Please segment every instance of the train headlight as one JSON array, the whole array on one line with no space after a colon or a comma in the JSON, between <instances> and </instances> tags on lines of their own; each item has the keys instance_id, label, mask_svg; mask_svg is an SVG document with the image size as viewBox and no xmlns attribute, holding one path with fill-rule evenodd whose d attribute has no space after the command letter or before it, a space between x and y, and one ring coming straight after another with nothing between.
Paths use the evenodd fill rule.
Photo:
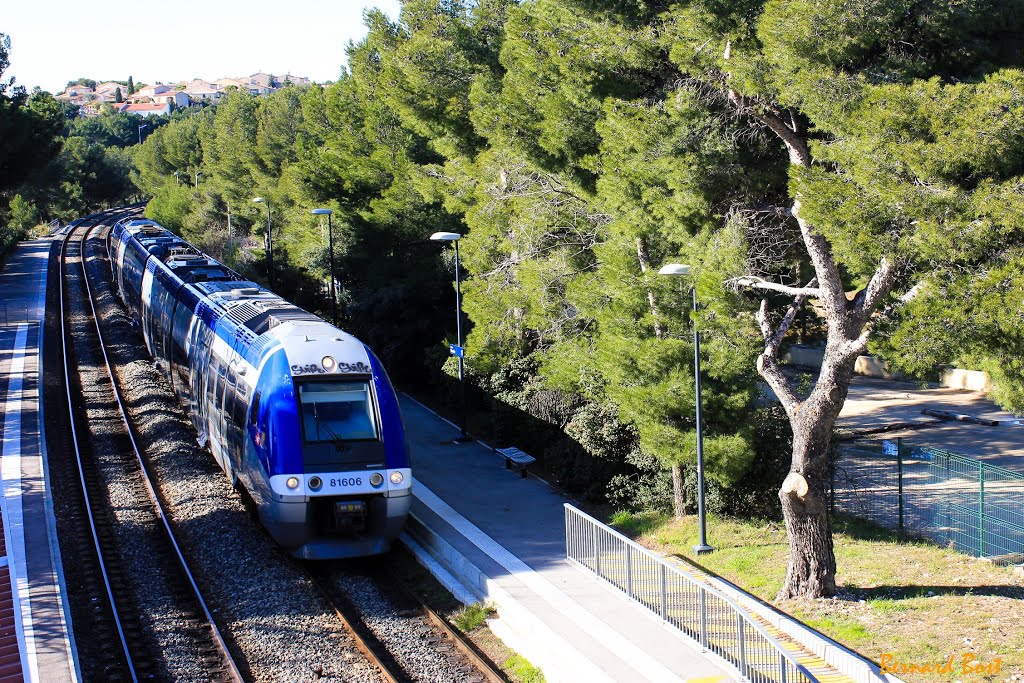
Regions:
<instances>
[{"instance_id":1,"label":"train headlight","mask_svg":"<svg viewBox=\"0 0 1024 683\"><path fill-rule=\"evenodd\" d=\"M322 366L326 372L332 372L337 368L337 363L335 359L331 356L326 356L322 358Z\"/></svg>"},{"instance_id":2,"label":"train headlight","mask_svg":"<svg viewBox=\"0 0 1024 683\"><path fill-rule=\"evenodd\" d=\"M371 484L374 488L379 488L383 483L384 479L383 475L378 472L371 475L369 480Z\"/></svg>"},{"instance_id":3,"label":"train headlight","mask_svg":"<svg viewBox=\"0 0 1024 683\"><path fill-rule=\"evenodd\" d=\"M289 489L295 489L299 486L300 480L296 477L292 476L286 480L286 484Z\"/></svg>"},{"instance_id":4,"label":"train headlight","mask_svg":"<svg viewBox=\"0 0 1024 683\"><path fill-rule=\"evenodd\" d=\"M316 476L312 476L308 481L309 488L313 490L319 490L323 483L321 478Z\"/></svg>"},{"instance_id":5,"label":"train headlight","mask_svg":"<svg viewBox=\"0 0 1024 683\"><path fill-rule=\"evenodd\" d=\"M392 471L389 477L391 483L396 485L402 483L404 479L404 475L399 471Z\"/></svg>"}]
</instances>

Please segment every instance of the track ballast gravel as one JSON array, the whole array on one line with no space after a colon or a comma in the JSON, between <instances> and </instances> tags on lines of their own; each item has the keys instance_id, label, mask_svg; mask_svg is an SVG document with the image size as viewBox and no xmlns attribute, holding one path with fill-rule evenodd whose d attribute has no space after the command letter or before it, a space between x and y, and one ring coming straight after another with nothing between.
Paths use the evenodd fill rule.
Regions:
<instances>
[{"instance_id":1,"label":"track ballast gravel","mask_svg":"<svg viewBox=\"0 0 1024 683\"><path fill-rule=\"evenodd\" d=\"M155 369L141 338L111 286L102 230L88 242L89 268L97 308L131 421L138 431L139 444L176 533L206 599L246 678L258 681L379 681L381 676L362 655L299 564L280 550L258 523L206 449L197 445L195 432L163 375ZM442 643L437 632L393 603L365 571L365 563L329 563L337 584L360 613L361 620L391 652L413 681L431 682L478 680L474 670Z\"/></svg>"},{"instance_id":2,"label":"track ballast gravel","mask_svg":"<svg viewBox=\"0 0 1024 683\"><path fill-rule=\"evenodd\" d=\"M163 376L153 366L142 341L112 289L103 243L99 232L87 244L88 264L97 310L129 415L138 432L139 443L184 553L200 582L200 587L234 653L244 677L259 681L379 681L379 675L357 650L320 595L305 576L253 520L242 501L206 450L197 446L194 428L186 419Z\"/></svg>"}]
</instances>

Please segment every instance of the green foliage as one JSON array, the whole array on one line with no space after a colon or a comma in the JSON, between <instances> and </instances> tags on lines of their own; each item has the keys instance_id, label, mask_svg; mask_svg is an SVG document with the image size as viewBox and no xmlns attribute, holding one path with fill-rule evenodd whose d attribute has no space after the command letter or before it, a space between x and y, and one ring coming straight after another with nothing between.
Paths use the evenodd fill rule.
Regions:
<instances>
[{"instance_id":1,"label":"green foliage","mask_svg":"<svg viewBox=\"0 0 1024 683\"><path fill-rule=\"evenodd\" d=\"M503 663L502 668L507 672L511 679L517 683L545 683L545 678L543 673L520 655L512 655Z\"/></svg>"},{"instance_id":2,"label":"green foliage","mask_svg":"<svg viewBox=\"0 0 1024 683\"><path fill-rule=\"evenodd\" d=\"M48 93L37 89L30 94L10 82L0 85L0 221L6 229L6 242L20 237L28 224L58 218L68 220L102 204L122 201L133 189L129 181L132 160L116 146L115 127L107 128L102 120L90 125L77 118L77 109L57 100ZM0 76L8 66L10 40L0 33ZM77 83L94 87L95 83L81 80Z\"/></svg>"},{"instance_id":3,"label":"green foliage","mask_svg":"<svg viewBox=\"0 0 1024 683\"><path fill-rule=\"evenodd\" d=\"M744 0L709 3L593 2L589 0L408 0L395 22L377 10L367 13L367 38L349 47L349 69L329 87L286 88L263 98L232 91L217 108L175 116L134 152L136 184L152 199L148 213L193 239L206 240L248 276L266 280L266 204L252 205L255 195L269 199L278 267L274 279L315 312L329 309L321 290L333 250L342 290L340 323L373 346L400 380L454 392L446 343L455 342L453 248L426 241L434 230L458 231L470 390L498 436L537 454L562 485L631 509L664 509L670 502L670 465L692 474L696 448L693 325L700 329L705 448L715 509L774 517L791 437L780 409L759 407L754 360L764 346L752 303L727 285L748 272L780 282L807 282L810 264L790 208L799 196L801 218L828 240L846 290L863 288L884 256L900 262L899 293L921 281L918 297L902 308L890 296L875 323L876 349L913 372L933 372L937 361L968 357L995 371L1005 403L1024 406L1024 339L1018 226L1024 205L1024 114L1020 4L975 0L945 5L869 0L860 3ZM763 123L770 114L808 141L809 166L793 165L777 133ZM317 205L333 208L333 243L309 210ZM656 275L660 265L687 262L694 274L683 280ZM771 295L767 300L773 322L788 301ZM690 312L691 286L702 308Z\"/></svg>"},{"instance_id":4,"label":"green foliage","mask_svg":"<svg viewBox=\"0 0 1024 683\"><path fill-rule=\"evenodd\" d=\"M484 625L487 619L492 618L496 616L496 611L493 607L480 603L473 603L462 608L452 615L451 620L454 625L461 631L465 633L471 632Z\"/></svg>"},{"instance_id":5,"label":"green foliage","mask_svg":"<svg viewBox=\"0 0 1024 683\"><path fill-rule=\"evenodd\" d=\"M12 199L9 206L10 214L10 225L20 231L25 231L34 226L38 221L39 216L37 208L18 193Z\"/></svg>"},{"instance_id":6,"label":"green foliage","mask_svg":"<svg viewBox=\"0 0 1024 683\"><path fill-rule=\"evenodd\" d=\"M31 203L18 193L10 200L9 211L9 218L0 238L0 247L3 251L13 241L24 235L39 222L39 212L35 205Z\"/></svg>"},{"instance_id":7,"label":"green foliage","mask_svg":"<svg viewBox=\"0 0 1024 683\"><path fill-rule=\"evenodd\" d=\"M65 89L69 88L76 85L91 89L95 89L97 85L96 80L84 78L80 78L76 80L70 81L66 84Z\"/></svg>"}]
</instances>

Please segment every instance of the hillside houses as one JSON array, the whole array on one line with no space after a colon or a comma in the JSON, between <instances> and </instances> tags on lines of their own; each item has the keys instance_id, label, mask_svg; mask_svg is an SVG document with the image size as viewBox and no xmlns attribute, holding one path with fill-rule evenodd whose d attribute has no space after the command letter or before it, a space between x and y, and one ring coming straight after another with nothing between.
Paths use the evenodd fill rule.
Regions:
<instances>
[{"instance_id":1,"label":"hillside houses","mask_svg":"<svg viewBox=\"0 0 1024 683\"><path fill-rule=\"evenodd\" d=\"M163 115L169 115L171 112L171 104L168 102L149 102L145 103L126 103L115 105L117 111L122 112L136 114L145 117Z\"/></svg>"},{"instance_id":2,"label":"hillside houses","mask_svg":"<svg viewBox=\"0 0 1024 683\"><path fill-rule=\"evenodd\" d=\"M126 85L113 81L99 84L92 88L80 85L70 86L56 98L80 106L80 115L88 117L98 115L103 105L109 104L119 111L127 111L145 116L165 114L176 109L199 105L203 103L215 105L231 90L237 89L255 96L270 94L285 85L307 85L312 82L308 78L287 74L282 79L267 73L260 72L247 77L237 78L222 78L212 82L200 79L174 84L158 83L141 87L132 94L128 94ZM117 88L120 88L122 102L117 102Z\"/></svg>"}]
</instances>

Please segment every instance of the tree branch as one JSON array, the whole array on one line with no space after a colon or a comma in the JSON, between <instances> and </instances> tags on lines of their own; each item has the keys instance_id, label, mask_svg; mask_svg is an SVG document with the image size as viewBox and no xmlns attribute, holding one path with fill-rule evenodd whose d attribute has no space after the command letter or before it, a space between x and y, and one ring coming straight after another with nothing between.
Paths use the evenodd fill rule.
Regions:
<instances>
[{"instance_id":1,"label":"tree branch","mask_svg":"<svg viewBox=\"0 0 1024 683\"><path fill-rule=\"evenodd\" d=\"M883 298L888 295L896 281L897 267L895 260L883 256L880 263L869 281L868 285L857 294L853 302L863 325L867 322Z\"/></svg>"},{"instance_id":2,"label":"tree branch","mask_svg":"<svg viewBox=\"0 0 1024 683\"><path fill-rule=\"evenodd\" d=\"M778 292L796 297L820 297L820 291L817 287L810 285L803 287L795 287L769 281L759 277L750 275L727 280L725 284L731 284L737 289L743 287Z\"/></svg>"},{"instance_id":3,"label":"tree branch","mask_svg":"<svg viewBox=\"0 0 1024 683\"><path fill-rule=\"evenodd\" d=\"M768 316L768 300L763 298L756 315L756 319L766 340L765 349L758 358L756 365L758 372L766 381L779 399L788 414L793 415L799 406L800 399L779 366L778 359L778 351L781 340L795 316L794 310L800 307L796 300L778 329L773 331Z\"/></svg>"},{"instance_id":4,"label":"tree branch","mask_svg":"<svg viewBox=\"0 0 1024 683\"><path fill-rule=\"evenodd\" d=\"M847 314L847 300L840 273L831 251L831 247L826 238L819 233L799 215L801 204L797 198L794 202L792 213L799 225L806 249L814 266L820 289L819 298L825 306L830 325L840 324Z\"/></svg>"},{"instance_id":5,"label":"tree branch","mask_svg":"<svg viewBox=\"0 0 1024 683\"><path fill-rule=\"evenodd\" d=\"M750 98L741 95L730 88L728 96L739 112L747 114L764 124L776 134L787 147L791 163L810 168L811 160L809 149L805 140L794 112L790 111L789 116L792 125L786 123L778 113L767 110Z\"/></svg>"}]
</instances>

